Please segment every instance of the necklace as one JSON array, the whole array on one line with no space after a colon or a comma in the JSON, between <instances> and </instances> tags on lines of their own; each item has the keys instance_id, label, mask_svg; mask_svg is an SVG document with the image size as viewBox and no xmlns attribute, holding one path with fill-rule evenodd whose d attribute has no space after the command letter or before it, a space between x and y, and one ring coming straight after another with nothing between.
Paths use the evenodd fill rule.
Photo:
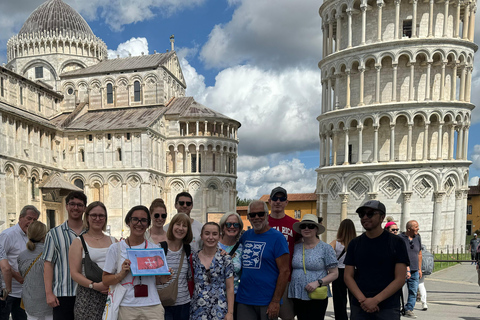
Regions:
<instances>
[{"instance_id":1,"label":"necklace","mask_svg":"<svg viewBox=\"0 0 480 320\"><path fill-rule=\"evenodd\" d=\"M95 240L97 240L97 241L104 238L105 236L102 232L102 236L97 238L92 236L91 234L87 233L89 236Z\"/></svg>"}]
</instances>

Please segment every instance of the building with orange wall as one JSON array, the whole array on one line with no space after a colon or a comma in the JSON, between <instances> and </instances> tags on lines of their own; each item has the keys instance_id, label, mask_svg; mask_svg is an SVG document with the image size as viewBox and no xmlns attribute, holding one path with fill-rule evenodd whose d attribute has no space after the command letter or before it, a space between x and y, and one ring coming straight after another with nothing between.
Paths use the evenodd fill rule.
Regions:
<instances>
[{"instance_id":1,"label":"building with orange wall","mask_svg":"<svg viewBox=\"0 0 480 320\"><path fill-rule=\"evenodd\" d=\"M480 180L478 186L469 186L467 201L467 227L466 225L467 231L467 235L472 235L475 231L480 229Z\"/></svg>"}]
</instances>

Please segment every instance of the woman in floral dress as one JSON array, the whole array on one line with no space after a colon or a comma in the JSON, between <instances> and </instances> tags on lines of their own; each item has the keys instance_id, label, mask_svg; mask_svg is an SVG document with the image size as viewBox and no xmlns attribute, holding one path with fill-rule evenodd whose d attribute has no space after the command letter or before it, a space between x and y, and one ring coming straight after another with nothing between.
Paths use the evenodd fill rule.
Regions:
<instances>
[{"instance_id":1,"label":"woman in floral dress","mask_svg":"<svg viewBox=\"0 0 480 320\"><path fill-rule=\"evenodd\" d=\"M220 227L217 223L209 222L203 226L201 233L201 239L203 243L203 247L199 252L193 253L192 259L194 271L194 275L195 287L191 303L190 316L190 320L233 320L234 296L233 265L230 256L226 255L222 255L217 246L220 236Z\"/></svg>"}]
</instances>

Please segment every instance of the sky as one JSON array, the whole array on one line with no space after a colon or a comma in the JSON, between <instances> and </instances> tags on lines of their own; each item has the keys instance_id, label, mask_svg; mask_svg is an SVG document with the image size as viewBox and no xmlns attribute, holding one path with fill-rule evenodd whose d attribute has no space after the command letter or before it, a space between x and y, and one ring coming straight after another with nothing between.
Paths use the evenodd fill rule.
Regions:
<instances>
[{"instance_id":1,"label":"sky","mask_svg":"<svg viewBox=\"0 0 480 320\"><path fill-rule=\"evenodd\" d=\"M239 197L253 199L269 193L275 186L282 185L290 193L313 193L316 186L316 169L319 164L319 145L317 117L321 109L321 93L320 72L317 65L321 59L322 47L321 19L317 11L323 2L316 0L90 0L64 0L84 17L97 37L101 38L108 46L110 58L162 52L170 49L169 37L175 34L175 49L179 57L187 85L187 96L193 96L199 103L242 122L238 134L240 140L239 147L237 188ZM9 38L18 32L26 19L45 0L21 0L11 1L1 0L0 5L0 63L6 63L6 44ZM480 141L474 137L480 136L480 107L474 110L470 130L468 157L472 162L470 169L470 184L477 184L480 173ZM475 90L480 84L479 66L476 58L472 83L472 103L480 106L480 90ZM480 39L480 22L475 29L475 39Z\"/></svg>"}]
</instances>

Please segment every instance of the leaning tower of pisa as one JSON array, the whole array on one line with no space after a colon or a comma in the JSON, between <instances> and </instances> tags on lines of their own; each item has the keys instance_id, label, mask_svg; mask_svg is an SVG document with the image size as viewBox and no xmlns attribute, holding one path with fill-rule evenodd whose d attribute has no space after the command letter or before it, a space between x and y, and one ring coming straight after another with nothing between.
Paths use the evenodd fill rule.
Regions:
<instances>
[{"instance_id":1,"label":"leaning tower of pisa","mask_svg":"<svg viewBox=\"0 0 480 320\"><path fill-rule=\"evenodd\" d=\"M323 40L323 58L318 64L321 71L322 91L321 113L319 117L320 165L318 169L317 188L319 208L327 227L326 239L333 240L341 219L350 218L355 222L358 232L362 229L355 211L360 204L369 199L376 199L385 203L388 215L393 217L403 232L407 221L414 219L418 221L423 242L428 246L464 245L465 241L466 219L466 199L468 191L468 169L471 162L467 160L468 136L473 106L470 101L473 60L477 45L473 42L476 6L476 1L462 0L419 1L383 0L325 0L319 11L322 20Z\"/></svg>"}]
</instances>

